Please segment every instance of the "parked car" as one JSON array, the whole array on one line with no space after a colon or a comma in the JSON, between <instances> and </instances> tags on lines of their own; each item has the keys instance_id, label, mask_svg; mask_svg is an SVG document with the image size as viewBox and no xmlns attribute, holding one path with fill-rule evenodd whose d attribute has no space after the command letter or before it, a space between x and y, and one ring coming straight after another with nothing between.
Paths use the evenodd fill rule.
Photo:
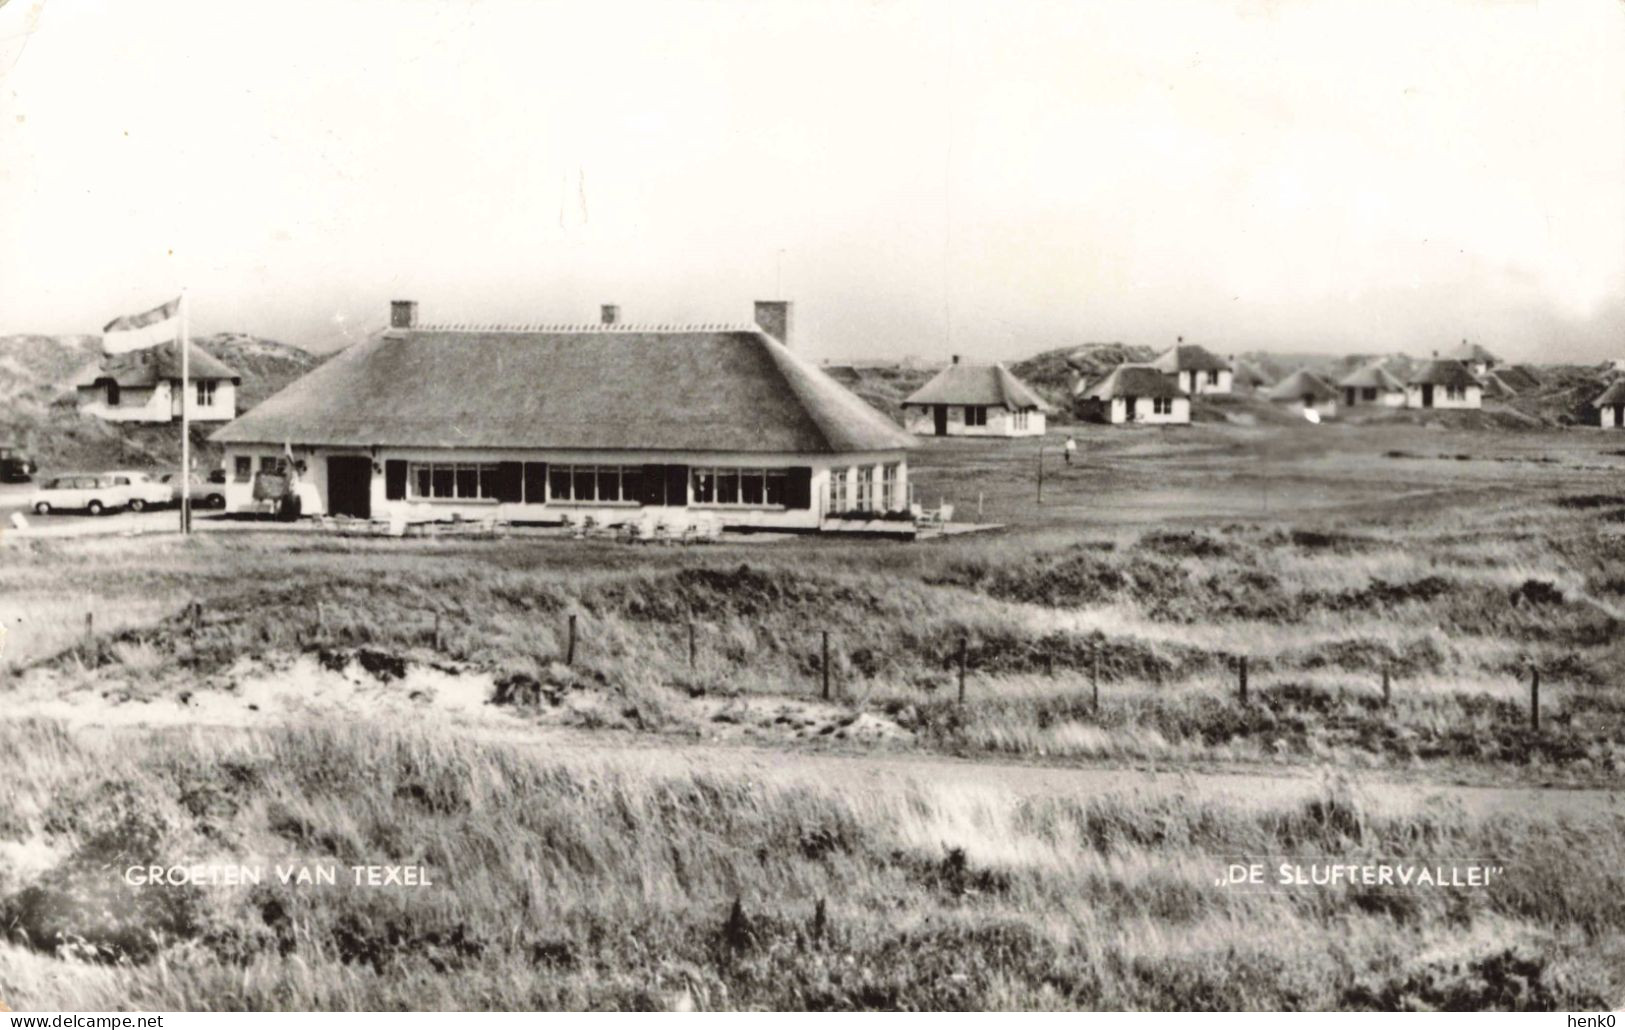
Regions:
<instances>
[{"instance_id":1,"label":"parked car","mask_svg":"<svg viewBox=\"0 0 1625 1030\"><path fill-rule=\"evenodd\" d=\"M42 482L30 499L30 508L41 515L60 510L84 510L93 516L129 507L134 495L133 485L127 475L107 473L58 474Z\"/></svg>"},{"instance_id":2,"label":"parked car","mask_svg":"<svg viewBox=\"0 0 1625 1030\"><path fill-rule=\"evenodd\" d=\"M37 470L37 466L33 460L14 447L0 445L0 482L16 483L30 481Z\"/></svg>"},{"instance_id":3,"label":"parked car","mask_svg":"<svg viewBox=\"0 0 1625 1030\"><path fill-rule=\"evenodd\" d=\"M194 473L190 478L190 486L189 491L195 506L205 508L225 508L226 500L224 490L224 476L217 482L211 474L207 480ZM160 483L168 489L168 503L180 504L181 499L181 478L179 472L162 474L159 478Z\"/></svg>"},{"instance_id":4,"label":"parked car","mask_svg":"<svg viewBox=\"0 0 1625 1030\"><path fill-rule=\"evenodd\" d=\"M132 489L128 507L133 511L139 512L151 507L161 507L172 502L172 491L168 484L146 473L132 470L113 470L107 474L128 478Z\"/></svg>"}]
</instances>

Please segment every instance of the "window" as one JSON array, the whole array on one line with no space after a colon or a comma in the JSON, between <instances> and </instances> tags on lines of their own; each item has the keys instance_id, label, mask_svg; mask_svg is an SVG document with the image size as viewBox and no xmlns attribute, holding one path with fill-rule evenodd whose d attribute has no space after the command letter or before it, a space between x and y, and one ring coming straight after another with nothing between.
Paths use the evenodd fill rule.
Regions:
<instances>
[{"instance_id":1,"label":"window","mask_svg":"<svg viewBox=\"0 0 1625 1030\"><path fill-rule=\"evenodd\" d=\"M116 381L108 380L106 386L106 402L109 407L116 407L120 405L121 397L120 386Z\"/></svg>"},{"instance_id":2,"label":"window","mask_svg":"<svg viewBox=\"0 0 1625 1030\"><path fill-rule=\"evenodd\" d=\"M985 426L987 419L987 410L985 406L965 406L965 426Z\"/></svg>"},{"instance_id":3,"label":"window","mask_svg":"<svg viewBox=\"0 0 1625 1030\"><path fill-rule=\"evenodd\" d=\"M595 465L555 465L548 468L548 484L550 501L581 503L641 503L643 488L643 466ZM530 503L538 503L540 498L532 498Z\"/></svg>"},{"instance_id":4,"label":"window","mask_svg":"<svg viewBox=\"0 0 1625 1030\"><path fill-rule=\"evenodd\" d=\"M195 382L196 390L196 402L198 406L212 406L214 402L216 383L212 380L199 380Z\"/></svg>"},{"instance_id":5,"label":"window","mask_svg":"<svg viewBox=\"0 0 1625 1030\"><path fill-rule=\"evenodd\" d=\"M1466 391L1464 387L1452 386L1447 386L1445 392L1447 399L1459 401L1465 399Z\"/></svg>"},{"instance_id":6,"label":"window","mask_svg":"<svg viewBox=\"0 0 1625 1030\"><path fill-rule=\"evenodd\" d=\"M415 500L462 500L495 499L497 491L498 468L495 464L411 463L408 467L406 480L408 497Z\"/></svg>"},{"instance_id":7,"label":"window","mask_svg":"<svg viewBox=\"0 0 1625 1030\"><path fill-rule=\"evenodd\" d=\"M1029 412L1025 410L1013 412L1013 428L1017 431L1023 431L1027 429L1029 424Z\"/></svg>"},{"instance_id":8,"label":"window","mask_svg":"<svg viewBox=\"0 0 1625 1030\"><path fill-rule=\"evenodd\" d=\"M693 469L691 475L694 503L698 505L721 505L759 507L784 507L788 502L786 469L749 468L745 469L717 467ZM840 510L833 507L835 501L832 495L831 510ZM836 484L832 478L831 489L836 490Z\"/></svg>"},{"instance_id":9,"label":"window","mask_svg":"<svg viewBox=\"0 0 1625 1030\"><path fill-rule=\"evenodd\" d=\"M250 481L252 473L252 458L248 456L236 456L234 460L234 482L245 483Z\"/></svg>"},{"instance_id":10,"label":"window","mask_svg":"<svg viewBox=\"0 0 1625 1030\"><path fill-rule=\"evenodd\" d=\"M1377 389L1374 387L1366 387L1362 389L1362 399L1369 402L1377 400Z\"/></svg>"},{"instance_id":11,"label":"window","mask_svg":"<svg viewBox=\"0 0 1625 1030\"><path fill-rule=\"evenodd\" d=\"M826 510L830 512L839 512L847 510L849 503L848 474L849 470L845 468L832 468L829 473Z\"/></svg>"},{"instance_id":12,"label":"window","mask_svg":"<svg viewBox=\"0 0 1625 1030\"><path fill-rule=\"evenodd\" d=\"M260 460L260 469L261 473L273 475L284 475L286 465L285 459L280 456L262 456Z\"/></svg>"},{"instance_id":13,"label":"window","mask_svg":"<svg viewBox=\"0 0 1625 1030\"><path fill-rule=\"evenodd\" d=\"M1153 413L1160 415L1171 415L1173 411L1173 398L1169 397L1152 397L1153 407Z\"/></svg>"},{"instance_id":14,"label":"window","mask_svg":"<svg viewBox=\"0 0 1625 1030\"><path fill-rule=\"evenodd\" d=\"M1211 386L1217 386L1219 383L1219 370L1208 370L1207 375L1207 384Z\"/></svg>"},{"instance_id":15,"label":"window","mask_svg":"<svg viewBox=\"0 0 1625 1030\"><path fill-rule=\"evenodd\" d=\"M858 468L855 509L861 511L872 511L874 506L873 489L874 483L873 470L869 468Z\"/></svg>"},{"instance_id":16,"label":"window","mask_svg":"<svg viewBox=\"0 0 1625 1030\"><path fill-rule=\"evenodd\" d=\"M881 501L881 509L890 510L901 506L898 491L899 467L895 464L887 464L882 466Z\"/></svg>"}]
</instances>

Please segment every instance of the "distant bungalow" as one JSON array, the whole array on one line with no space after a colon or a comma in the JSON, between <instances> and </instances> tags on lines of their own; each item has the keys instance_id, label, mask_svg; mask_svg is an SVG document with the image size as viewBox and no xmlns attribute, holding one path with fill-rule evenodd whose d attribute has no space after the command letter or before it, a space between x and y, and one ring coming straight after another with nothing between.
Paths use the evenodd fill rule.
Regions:
<instances>
[{"instance_id":1,"label":"distant bungalow","mask_svg":"<svg viewBox=\"0 0 1625 1030\"><path fill-rule=\"evenodd\" d=\"M1092 385L1086 386L1081 380L1076 398L1079 415L1089 420L1116 424L1133 423L1156 424L1188 424L1191 419L1191 400L1161 369L1145 364L1122 364Z\"/></svg>"},{"instance_id":2,"label":"distant bungalow","mask_svg":"<svg viewBox=\"0 0 1625 1030\"><path fill-rule=\"evenodd\" d=\"M1461 344L1449 351L1444 357L1448 360L1458 361L1465 365L1475 377L1481 376L1500 365L1502 360L1482 346L1463 339Z\"/></svg>"},{"instance_id":3,"label":"distant bungalow","mask_svg":"<svg viewBox=\"0 0 1625 1030\"><path fill-rule=\"evenodd\" d=\"M1232 359L1233 374L1232 379L1234 392L1255 393L1267 389L1272 385L1272 381L1260 368L1249 362Z\"/></svg>"},{"instance_id":4,"label":"distant bungalow","mask_svg":"<svg viewBox=\"0 0 1625 1030\"><path fill-rule=\"evenodd\" d=\"M950 364L904 401L905 427L912 434L934 436L987 436L1010 437L1043 436L1046 428L1046 415L1052 406L1001 364L963 364L956 354Z\"/></svg>"},{"instance_id":5,"label":"distant bungalow","mask_svg":"<svg viewBox=\"0 0 1625 1030\"><path fill-rule=\"evenodd\" d=\"M1170 377L1176 386L1186 394L1231 394L1233 386L1233 369L1231 364L1198 345L1184 344L1181 336L1177 344L1152 361L1151 366Z\"/></svg>"},{"instance_id":6,"label":"distant bungalow","mask_svg":"<svg viewBox=\"0 0 1625 1030\"><path fill-rule=\"evenodd\" d=\"M79 413L115 422L170 423L181 419L181 367L179 346L173 342L155 347L103 356L98 364L84 374L75 385ZM239 374L196 345L189 346L189 373L193 395L188 414L194 422L229 421L236 416L236 389L240 382Z\"/></svg>"},{"instance_id":7,"label":"distant bungalow","mask_svg":"<svg viewBox=\"0 0 1625 1030\"><path fill-rule=\"evenodd\" d=\"M1405 384L1385 369L1381 364L1373 362L1342 378L1337 384L1342 393L1343 404L1347 407L1370 406L1401 408L1406 404Z\"/></svg>"},{"instance_id":8,"label":"distant bungalow","mask_svg":"<svg viewBox=\"0 0 1625 1030\"><path fill-rule=\"evenodd\" d=\"M228 508L250 504L255 473L281 471L289 448L317 499L314 514L437 519L500 516L514 521L559 522L566 517L621 521L644 512L703 511L724 526L820 529L840 513L901 511L908 507L907 451L916 443L891 421L789 349L791 305L783 301L756 302L754 325L659 327L621 326L617 307L605 305L602 324L544 327L419 327L414 301L395 301L389 329L345 350L211 436L225 448Z\"/></svg>"},{"instance_id":9,"label":"distant bungalow","mask_svg":"<svg viewBox=\"0 0 1625 1030\"><path fill-rule=\"evenodd\" d=\"M1625 428L1625 377L1613 382L1593 403L1599 413L1599 424L1606 428Z\"/></svg>"},{"instance_id":10,"label":"distant bungalow","mask_svg":"<svg viewBox=\"0 0 1625 1030\"><path fill-rule=\"evenodd\" d=\"M1279 383L1268 392L1268 400L1299 413L1315 412L1322 417L1331 417L1336 415L1338 408L1338 392L1320 376L1306 370L1298 370Z\"/></svg>"},{"instance_id":11,"label":"distant bungalow","mask_svg":"<svg viewBox=\"0 0 1625 1030\"><path fill-rule=\"evenodd\" d=\"M1459 359L1435 359L1419 365L1406 379L1406 406L1415 409L1478 409L1482 407L1483 387L1467 365Z\"/></svg>"}]
</instances>

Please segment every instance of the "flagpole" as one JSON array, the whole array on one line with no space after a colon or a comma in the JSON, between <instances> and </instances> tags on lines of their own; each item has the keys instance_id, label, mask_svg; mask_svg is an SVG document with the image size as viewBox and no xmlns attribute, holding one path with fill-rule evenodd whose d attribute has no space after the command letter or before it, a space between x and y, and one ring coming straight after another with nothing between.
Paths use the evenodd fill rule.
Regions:
<instances>
[{"instance_id":1,"label":"flagpole","mask_svg":"<svg viewBox=\"0 0 1625 1030\"><path fill-rule=\"evenodd\" d=\"M182 289L179 307L179 344L181 352L181 464L180 475L181 489L180 512L180 528L183 535L191 533L190 459L190 434L189 419L190 397L188 309L187 292Z\"/></svg>"}]
</instances>

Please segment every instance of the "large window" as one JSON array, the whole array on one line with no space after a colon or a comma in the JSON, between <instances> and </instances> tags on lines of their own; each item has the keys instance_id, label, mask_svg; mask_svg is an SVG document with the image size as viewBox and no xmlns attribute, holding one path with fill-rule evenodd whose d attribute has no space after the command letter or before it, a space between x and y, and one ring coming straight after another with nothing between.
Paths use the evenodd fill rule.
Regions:
<instances>
[{"instance_id":1,"label":"large window","mask_svg":"<svg viewBox=\"0 0 1625 1030\"><path fill-rule=\"evenodd\" d=\"M843 468L832 468L829 472L826 511L831 512L840 512L848 510L850 501L848 478L849 469Z\"/></svg>"},{"instance_id":2,"label":"large window","mask_svg":"<svg viewBox=\"0 0 1625 1030\"><path fill-rule=\"evenodd\" d=\"M261 456L260 461L260 471L265 474L278 475L284 474L286 470L286 460L281 456Z\"/></svg>"},{"instance_id":3,"label":"large window","mask_svg":"<svg viewBox=\"0 0 1625 1030\"><path fill-rule=\"evenodd\" d=\"M691 471L694 504L760 507L783 507L787 502L785 469L698 467Z\"/></svg>"},{"instance_id":4,"label":"large window","mask_svg":"<svg viewBox=\"0 0 1625 1030\"><path fill-rule=\"evenodd\" d=\"M216 383L212 380L199 380L195 382L196 390L196 402L198 406L212 406L214 402Z\"/></svg>"},{"instance_id":5,"label":"large window","mask_svg":"<svg viewBox=\"0 0 1625 1030\"><path fill-rule=\"evenodd\" d=\"M985 426L987 422L987 408L983 406L965 406L965 425L969 427Z\"/></svg>"},{"instance_id":6,"label":"large window","mask_svg":"<svg viewBox=\"0 0 1625 1030\"><path fill-rule=\"evenodd\" d=\"M1169 397L1156 397L1152 399L1153 403L1153 413L1159 415L1167 415L1172 414L1173 408L1173 398Z\"/></svg>"},{"instance_id":7,"label":"large window","mask_svg":"<svg viewBox=\"0 0 1625 1030\"><path fill-rule=\"evenodd\" d=\"M597 504L641 503L643 496L643 469L641 465L630 466L608 465L554 465L549 466L548 475L549 499L554 502Z\"/></svg>"},{"instance_id":8,"label":"large window","mask_svg":"<svg viewBox=\"0 0 1625 1030\"><path fill-rule=\"evenodd\" d=\"M1466 395L1466 391L1464 387L1454 386L1447 386L1445 390L1446 398L1453 401L1460 401L1465 399Z\"/></svg>"},{"instance_id":9,"label":"large window","mask_svg":"<svg viewBox=\"0 0 1625 1030\"><path fill-rule=\"evenodd\" d=\"M1207 373L1207 383L1211 386L1217 386L1219 383L1219 370L1209 370Z\"/></svg>"},{"instance_id":10,"label":"large window","mask_svg":"<svg viewBox=\"0 0 1625 1030\"><path fill-rule=\"evenodd\" d=\"M251 481L252 471L252 458L248 456L235 456L234 461L234 481L240 483L245 483Z\"/></svg>"},{"instance_id":11,"label":"large window","mask_svg":"<svg viewBox=\"0 0 1625 1030\"><path fill-rule=\"evenodd\" d=\"M484 499L495 500L497 488L497 466L493 464L453 463L413 463L408 466L408 497L417 500L441 500L450 499L473 500Z\"/></svg>"},{"instance_id":12,"label":"large window","mask_svg":"<svg viewBox=\"0 0 1625 1030\"><path fill-rule=\"evenodd\" d=\"M1023 431L1029 428L1029 412L1025 410L1021 410L1012 413L1013 427L1016 431Z\"/></svg>"},{"instance_id":13,"label":"large window","mask_svg":"<svg viewBox=\"0 0 1625 1030\"><path fill-rule=\"evenodd\" d=\"M859 511L870 511L874 509L874 500L873 491L874 483L873 468L861 467L857 471L857 485L855 501L855 508Z\"/></svg>"},{"instance_id":14,"label":"large window","mask_svg":"<svg viewBox=\"0 0 1625 1030\"><path fill-rule=\"evenodd\" d=\"M1377 388L1373 387L1362 388L1362 399L1369 402L1377 400Z\"/></svg>"},{"instance_id":15,"label":"large window","mask_svg":"<svg viewBox=\"0 0 1625 1030\"><path fill-rule=\"evenodd\" d=\"M899 485L899 468L897 464L887 464L882 466L881 499L881 509L890 510L901 506L898 493Z\"/></svg>"}]
</instances>

